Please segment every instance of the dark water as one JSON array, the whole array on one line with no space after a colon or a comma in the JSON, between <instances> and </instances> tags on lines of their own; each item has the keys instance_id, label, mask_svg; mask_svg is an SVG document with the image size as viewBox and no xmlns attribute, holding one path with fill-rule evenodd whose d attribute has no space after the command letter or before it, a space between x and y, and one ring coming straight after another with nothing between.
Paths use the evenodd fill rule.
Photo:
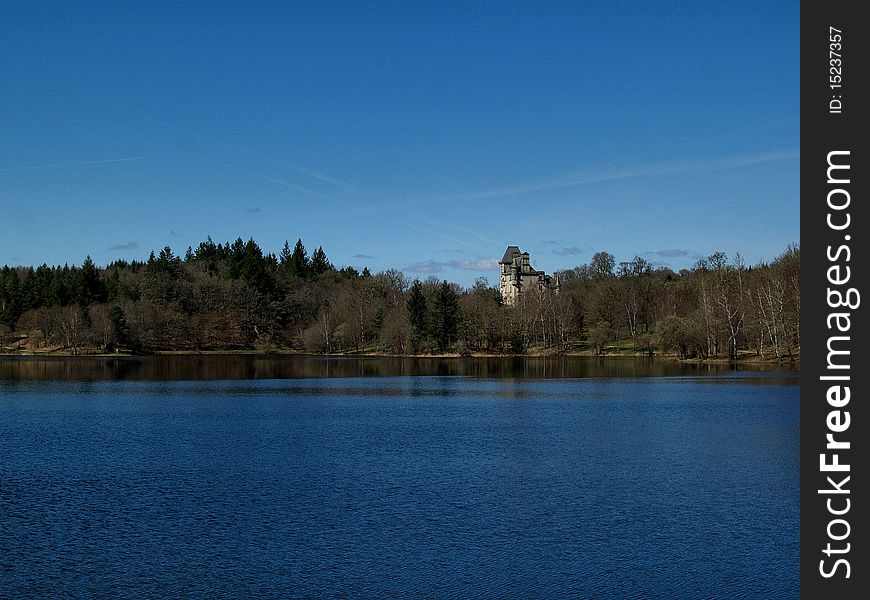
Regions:
<instances>
[{"instance_id":1,"label":"dark water","mask_svg":"<svg viewBox=\"0 0 870 600\"><path fill-rule=\"evenodd\" d=\"M737 370L764 371L789 369L787 365L681 363L676 361L651 358L579 357L474 357L468 358L344 357L236 355L161 355L144 357L92 358L34 357L16 358L0 357L0 380L212 380L350 377L387 377L428 375L526 379L557 378L676 376L694 374L725 373ZM797 366L790 369L797 373Z\"/></svg>"},{"instance_id":2,"label":"dark water","mask_svg":"<svg viewBox=\"0 0 870 600\"><path fill-rule=\"evenodd\" d=\"M115 380L111 377L70 377L66 382L7 376L0 381L0 597L86 597L715 598L795 598L798 594L798 373L713 371L680 376L509 378L422 376L186 381Z\"/></svg>"}]
</instances>

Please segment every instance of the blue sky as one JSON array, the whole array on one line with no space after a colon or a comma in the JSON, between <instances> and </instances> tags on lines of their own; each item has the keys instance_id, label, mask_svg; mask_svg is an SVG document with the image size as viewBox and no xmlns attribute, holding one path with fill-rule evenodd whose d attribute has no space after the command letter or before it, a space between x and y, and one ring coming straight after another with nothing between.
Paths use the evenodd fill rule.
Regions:
<instances>
[{"instance_id":1,"label":"blue sky","mask_svg":"<svg viewBox=\"0 0 870 600\"><path fill-rule=\"evenodd\" d=\"M467 285L480 275L496 281L494 264L509 243L531 252L535 267L549 271L587 262L595 251L608 250L621 262L637 255L678 269L716 251L741 252L748 263L771 258L799 239L799 3L791 2L375 3L214 2L194 3L3 3L0 39L0 264L80 263L88 253L101 265L116 258L141 259L167 244L180 252L211 235L215 241L253 237L269 252L300 236L311 251L321 244L334 264L402 269L412 275L435 275Z\"/></svg>"}]
</instances>

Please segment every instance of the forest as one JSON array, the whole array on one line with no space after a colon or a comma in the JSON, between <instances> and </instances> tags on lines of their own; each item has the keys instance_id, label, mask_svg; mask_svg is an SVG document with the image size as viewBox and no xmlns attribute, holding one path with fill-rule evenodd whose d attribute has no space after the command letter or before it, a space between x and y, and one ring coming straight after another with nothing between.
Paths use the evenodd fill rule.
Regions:
<instances>
[{"instance_id":1,"label":"forest","mask_svg":"<svg viewBox=\"0 0 870 600\"><path fill-rule=\"evenodd\" d=\"M80 266L3 267L0 271L0 348L3 352L144 353L167 351L229 351L398 354L521 354L592 353L670 354L685 359L734 359L748 357L794 361L800 354L800 249L794 244L769 262L746 266L741 257L716 253L679 272L655 266L640 256L617 264L612 254L598 251L587 264L559 272L559 293L528 291L516 306L503 306L499 290L482 277L468 288L433 277L420 281L394 269L373 273L351 267L335 268L320 246L310 256L300 238L292 248L286 241L279 254L266 253L253 239L216 244L210 237L180 257L168 246L143 261L115 261L100 269L88 256Z\"/></svg>"}]
</instances>

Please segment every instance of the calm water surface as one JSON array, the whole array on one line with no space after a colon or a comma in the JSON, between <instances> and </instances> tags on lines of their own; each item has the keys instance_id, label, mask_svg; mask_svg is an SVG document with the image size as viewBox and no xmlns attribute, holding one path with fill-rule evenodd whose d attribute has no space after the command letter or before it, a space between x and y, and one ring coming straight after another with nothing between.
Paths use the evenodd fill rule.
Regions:
<instances>
[{"instance_id":1,"label":"calm water surface","mask_svg":"<svg viewBox=\"0 0 870 600\"><path fill-rule=\"evenodd\" d=\"M367 376L325 377L303 372L312 365L295 364L298 379L175 377L118 376L104 363L86 363L81 372L65 360L64 377L37 376L0 362L0 597L162 597L683 598L795 598L798 594L798 373L675 369L636 361L613 366L589 360L544 366L447 363L448 375L415 375L381 366ZM279 367L249 365L258 377ZM371 368L347 363L340 372Z\"/></svg>"}]
</instances>

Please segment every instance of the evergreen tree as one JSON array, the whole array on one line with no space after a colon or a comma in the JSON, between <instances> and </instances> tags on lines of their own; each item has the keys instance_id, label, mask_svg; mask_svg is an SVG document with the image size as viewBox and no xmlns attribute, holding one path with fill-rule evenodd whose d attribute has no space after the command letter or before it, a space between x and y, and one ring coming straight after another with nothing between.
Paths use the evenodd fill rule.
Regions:
<instances>
[{"instance_id":1,"label":"evergreen tree","mask_svg":"<svg viewBox=\"0 0 870 600\"><path fill-rule=\"evenodd\" d=\"M310 266L311 275L315 276L320 275L330 270L334 269L333 265L328 260L321 246L312 255Z\"/></svg>"},{"instance_id":2,"label":"evergreen tree","mask_svg":"<svg viewBox=\"0 0 870 600\"><path fill-rule=\"evenodd\" d=\"M158 271L165 272L174 278L180 276L180 269L181 259L177 257L169 246L165 246L160 252L154 264L155 264Z\"/></svg>"},{"instance_id":3,"label":"evergreen tree","mask_svg":"<svg viewBox=\"0 0 870 600\"><path fill-rule=\"evenodd\" d=\"M218 248L215 244L210 235L205 242L201 242L194 252L194 257L196 260L211 259L217 258Z\"/></svg>"},{"instance_id":4,"label":"evergreen tree","mask_svg":"<svg viewBox=\"0 0 870 600\"><path fill-rule=\"evenodd\" d=\"M82 306L86 307L95 302L104 302L106 298L106 288L100 278L99 272L95 266L90 256L87 256L82 265L79 276L79 283L76 295L78 303Z\"/></svg>"},{"instance_id":5,"label":"evergreen tree","mask_svg":"<svg viewBox=\"0 0 870 600\"><path fill-rule=\"evenodd\" d=\"M228 273L231 279L238 279L242 274L242 264L245 252L245 244L239 236L231 245L228 242L226 247L228 256Z\"/></svg>"},{"instance_id":6,"label":"evergreen tree","mask_svg":"<svg viewBox=\"0 0 870 600\"><path fill-rule=\"evenodd\" d=\"M412 332L411 339L414 353L418 352L421 343L426 335L428 327L428 310L426 298L423 292L423 288L419 279L415 279L409 291L406 303Z\"/></svg>"},{"instance_id":7,"label":"evergreen tree","mask_svg":"<svg viewBox=\"0 0 870 600\"><path fill-rule=\"evenodd\" d=\"M3 269L0 273L0 324L4 324L10 329L14 329L15 325L23 310L23 301L20 282L16 270L5 265Z\"/></svg>"},{"instance_id":8,"label":"evergreen tree","mask_svg":"<svg viewBox=\"0 0 870 600\"><path fill-rule=\"evenodd\" d=\"M127 332L126 319L123 310L118 306L114 306L109 310L108 315L112 323L113 335L114 341L118 343L125 343L126 341Z\"/></svg>"},{"instance_id":9,"label":"evergreen tree","mask_svg":"<svg viewBox=\"0 0 870 600\"><path fill-rule=\"evenodd\" d=\"M341 276L346 279L353 280L360 278L360 274L353 266L348 266L343 268L338 271Z\"/></svg>"},{"instance_id":10,"label":"evergreen tree","mask_svg":"<svg viewBox=\"0 0 870 600\"><path fill-rule=\"evenodd\" d=\"M35 302L34 306L50 306L56 303L51 294L54 277L54 271L44 263L36 269L34 279L34 298Z\"/></svg>"},{"instance_id":11,"label":"evergreen tree","mask_svg":"<svg viewBox=\"0 0 870 600\"><path fill-rule=\"evenodd\" d=\"M205 242L201 242L193 253L193 257L194 261L203 261L206 266L206 273L213 276L217 274L218 270L217 264L220 259L220 255L222 251L222 246L216 245L209 235Z\"/></svg>"},{"instance_id":12,"label":"evergreen tree","mask_svg":"<svg viewBox=\"0 0 870 600\"><path fill-rule=\"evenodd\" d=\"M300 238L298 240L291 255L290 262L290 267L289 271L291 275L295 275L304 279L309 276L310 262L306 250Z\"/></svg>"},{"instance_id":13,"label":"evergreen tree","mask_svg":"<svg viewBox=\"0 0 870 600\"><path fill-rule=\"evenodd\" d=\"M457 293L445 279L435 292L433 300L433 333L439 349L443 351L447 350L457 337L459 320L459 303Z\"/></svg>"},{"instance_id":14,"label":"evergreen tree","mask_svg":"<svg viewBox=\"0 0 870 600\"><path fill-rule=\"evenodd\" d=\"M31 308L40 307L41 303L37 283L36 275L33 268L28 268L21 284L21 293L24 306Z\"/></svg>"},{"instance_id":15,"label":"evergreen tree","mask_svg":"<svg viewBox=\"0 0 870 600\"><path fill-rule=\"evenodd\" d=\"M274 289L272 274L270 270L270 259L264 255L261 249L252 238L245 245L243 251L241 261L239 265L239 275L244 281L262 293L269 295Z\"/></svg>"},{"instance_id":16,"label":"evergreen tree","mask_svg":"<svg viewBox=\"0 0 870 600\"><path fill-rule=\"evenodd\" d=\"M69 282L71 272L68 265L65 264L63 268L55 268L50 293L50 305L68 306L72 301L72 289Z\"/></svg>"},{"instance_id":17,"label":"evergreen tree","mask_svg":"<svg viewBox=\"0 0 870 600\"><path fill-rule=\"evenodd\" d=\"M279 265L283 268L288 268L291 261L292 256L292 252L290 248L287 240L286 239L283 247L279 255Z\"/></svg>"}]
</instances>

